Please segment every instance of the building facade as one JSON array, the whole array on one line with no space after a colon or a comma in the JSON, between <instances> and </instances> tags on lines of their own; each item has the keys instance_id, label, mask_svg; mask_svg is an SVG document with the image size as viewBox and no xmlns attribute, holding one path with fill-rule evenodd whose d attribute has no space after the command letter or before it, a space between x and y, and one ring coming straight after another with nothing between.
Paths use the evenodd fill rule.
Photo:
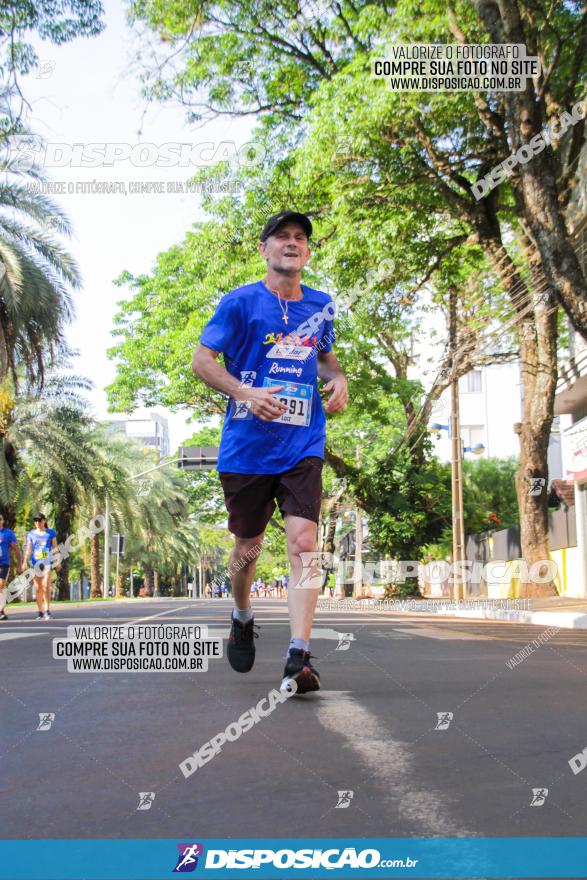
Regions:
<instances>
[{"instance_id":1,"label":"building facade","mask_svg":"<svg viewBox=\"0 0 587 880\"><path fill-rule=\"evenodd\" d=\"M569 322L569 339L568 350L560 365L555 401L555 413L560 414L560 424L563 472L563 478L573 485L577 545L576 549L575 578L572 596L587 597L587 341L576 332ZM574 240L578 257L584 273L587 278L587 144L584 144L580 159L576 184L567 214L567 223Z\"/></svg>"},{"instance_id":2,"label":"building facade","mask_svg":"<svg viewBox=\"0 0 587 880\"><path fill-rule=\"evenodd\" d=\"M475 369L459 379L459 398L461 433L464 447L471 449L481 444L484 448L478 455L482 457L508 458L519 456L519 442L513 426L521 420L522 404L519 362L496 364ZM447 389L435 404L430 422L448 427L448 418L450 414L450 389ZM447 430L439 430L436 441L436 453L440 460L446 462L451 461L451 442Z\"/></svg>"},{"instance_id":3,"label":"building facade","mask_svg":"<svg viewBox=\"0 0 587 880\"><path fill-rule=\"evenodd\" d=\"M143 412L139 411L126 420L111 420L109 424L113 430L123 433L128 437L141 443L147 451L155 451L159 460L170 455L170 446L168 420L163 416L155 411Z\"/></svg>"}]
</instances>

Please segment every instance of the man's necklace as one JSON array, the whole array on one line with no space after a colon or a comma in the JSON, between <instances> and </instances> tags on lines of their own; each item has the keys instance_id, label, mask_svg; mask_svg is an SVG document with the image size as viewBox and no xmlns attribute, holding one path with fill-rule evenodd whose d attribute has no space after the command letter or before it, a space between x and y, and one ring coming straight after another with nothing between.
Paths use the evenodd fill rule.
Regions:
<instances>
[{"instance_id":1,"label":"man's necklace","mask_svg":"<svg viewBox=\"0 0 587 880\"><path fill-rule=\"evenodd\" d=\"M289 300L285 300L286 305L284 310L279 292L268 287L266 280L262 283L264 283L267 287L273 294L277 295L281 311L282 311L282 316L283 320L286 325L288 324L288 313L287 315L288 310Z\"/></svg>"}]
</instances>

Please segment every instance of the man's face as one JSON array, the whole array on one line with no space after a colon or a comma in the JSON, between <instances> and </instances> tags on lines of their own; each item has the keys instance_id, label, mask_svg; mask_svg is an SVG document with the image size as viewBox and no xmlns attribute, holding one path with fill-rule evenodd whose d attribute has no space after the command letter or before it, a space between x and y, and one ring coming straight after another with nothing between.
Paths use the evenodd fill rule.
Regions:
<instances>
[{"instance_id":1,"label":"man's face","mask_svg":"<svg viewBox=\"0 0 587 880\"><path fill-rule=\"evenodd\" d=\"M279 226L275 232L259 245L259 251L266 261L269 268L276 272L286 275L295 275L299 273L309 260L311 253L305 231L301 225L294 221L289 221Z\"/></svg>"}]
</instances>

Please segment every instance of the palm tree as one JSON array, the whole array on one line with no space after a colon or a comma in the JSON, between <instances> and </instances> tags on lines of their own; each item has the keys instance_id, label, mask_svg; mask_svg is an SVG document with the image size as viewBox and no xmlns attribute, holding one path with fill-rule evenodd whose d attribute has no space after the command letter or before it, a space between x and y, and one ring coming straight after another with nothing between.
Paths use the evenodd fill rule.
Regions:
<instances>
[{"instance_id":1,"label":"palm tree","mask_svg":"<svg viewBox=\"0 0 587 880\"><path fill-rule=\"evenodd\" d=\"M74 312L70 289L79 287L81 280L79 271L74 259L56 240L56 233L67 236L71 235L71 226L64 212L51 200L34 188L45 179L39 168L20 169L3 156L0 160L0 172L5 172L0 188L0 382L10 373L16 387L21 370L28 381L42 384L47 366L54 361L56 355L65 352L64 325L72 319Z\"/></svg>"},{"instance_id":2,"label":"palm tree","mask_svg":"<svg viewBox=\"0 0 587 880\"><path fill-rule=\"evenodd\" d=\"M87 402L80 392L91 389L91 383L79 377L52 372L41 389L28 387L26 393L17 396L11 377L7 376L0 385L0 492L7 522L11 528L15 525L17 511L26 499L44 507L48 505L53 513L58 539L64 542L73 532L77 510L91 491L97 488L94 465L96 450L93 440L92 423L87 413ZM64 557L58 577L59 599L69 598L69 559Z\"/></svg>"},{"instance_id":3,"label":"palm tree","mask_svg":"<svg viewBox=\"0 0 587 880\"><path fill-rule=\"evenodd\" d=\"M108 492L112 529L125 534L126 560L141 564L150 593L152 583L157 584L174 536L188 513L187 499L184 475L168 469L152 470L139 481L131 478L148 470L155 463L145 457L145 450L141 444L112 432L100 426L97 430L101 437L94 465L96 481L99 485L86 512L88 519L98 512L104 513L103 499ZM100 596L100 556L99 535L92 538L92 596ZM124 595L121 581L116 586L116 596Z\"/></svg>"}]
</instances>

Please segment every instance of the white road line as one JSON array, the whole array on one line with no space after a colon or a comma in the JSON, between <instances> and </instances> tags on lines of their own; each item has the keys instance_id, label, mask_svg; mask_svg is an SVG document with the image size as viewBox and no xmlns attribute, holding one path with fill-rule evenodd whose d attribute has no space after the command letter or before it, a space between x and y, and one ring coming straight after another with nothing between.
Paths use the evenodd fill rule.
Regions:
<instances>
[{"instance_id":1,"label":"white road line","mask_svg":"<svg viewBox=\"0 0 587 880\"><path fill-rule=\"evenodd\" d=\"M430 788L420 789L413 775L414 759L410 753L408 745L392 739L389 731L378 718L365 708L346 691L320 691L322 699L315 701L316 713L319 721L328 732L345 738L358 759L373 774L367 783L382 789L384 801L402 817L413 823L417 835L460 836L466 831L449 816L451 800L447 794ZM337 787L341 789L349 788L349 780L341 778Z\"/></svg>"},{"instance_id":2,"label":"white road line","mask_svg":"<svg viewBox=\"0 0 587 880\"><path fill-rule=\"evenodd\" d=\"M33 633L17 632L12 633L0 633L0 640L5 641L21 638L31 637L42 634L41 632Z\"/></svg>"},{"instance_id":3,"label":"white road line","mask_svg":"<svg viewBox=\"0 0 587 880\"><path fill-rule=\"evenodd\" d=\"M427 626L415 628L399 628L395 631L399 633L403 633L415 636L440 640L471 640L475 641L482 640L488 640L493 641L492 637L459 631L446 629L434 629Z\"/></svg>"},{"instance_id":4,"label":"white road line","mask_svg":"<svg viewBox=\"0 0 587 880\"><path fill-rule=\"evenodd\" d=\"M387 633L383 632L372 632L367 634L377 638L392 639L411 639L412 636L399 631L391 631Z\"/></svg>"},{"instance_id":5,"label":"white road line","mask_svg":"<svg viewBox=\"0 0 587 880\"><path fill-rule=\"evenodd\" d=\"M163 616L175 613L190 607L192 606L183 606L179 608L173 608L163 612L143 618L136 620L132 620L133 625L162 617Z\"/></svg>"}]
</instances>

